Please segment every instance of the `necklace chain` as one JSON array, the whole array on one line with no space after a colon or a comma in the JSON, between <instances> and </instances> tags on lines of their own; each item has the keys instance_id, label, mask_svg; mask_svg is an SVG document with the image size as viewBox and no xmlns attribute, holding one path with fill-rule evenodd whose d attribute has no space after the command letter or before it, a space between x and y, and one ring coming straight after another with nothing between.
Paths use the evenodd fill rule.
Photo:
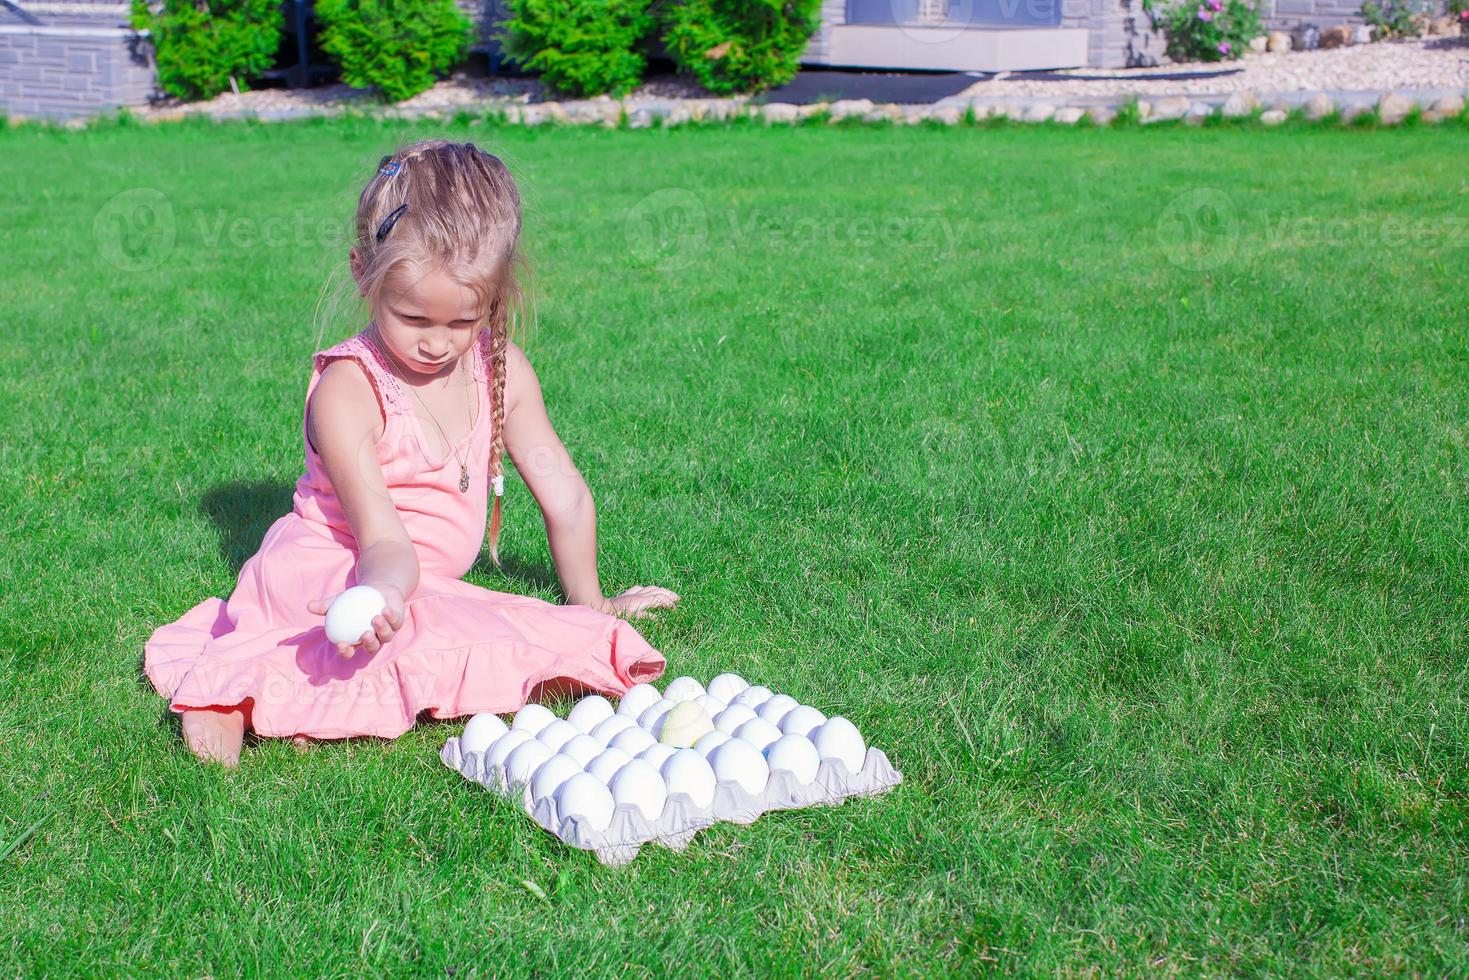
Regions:
<instances>
[{"instance_id":1,"label":"necklace chain","mask_svg":"<svg viewBox=\"0 0 1469 980\"><path fill-rule=\"evenodd\" d=\"M403 382L404 387L408 388L415 398L428 414L455 458L459 462L461 471L458 485L461 493L467 493L470 483L467 464L456 446L450 442L443 428L432 411L410 383L408 383L391 359L391 354L387 354L385 358L394 372ZM470 405L471 431L473 431L474 423L473 399L471 394ZM420 442L420 453L428 464L433 462L428 458ZM469 384L467 387L472 394L475 385Z\"/></svg>"}]
</instances>

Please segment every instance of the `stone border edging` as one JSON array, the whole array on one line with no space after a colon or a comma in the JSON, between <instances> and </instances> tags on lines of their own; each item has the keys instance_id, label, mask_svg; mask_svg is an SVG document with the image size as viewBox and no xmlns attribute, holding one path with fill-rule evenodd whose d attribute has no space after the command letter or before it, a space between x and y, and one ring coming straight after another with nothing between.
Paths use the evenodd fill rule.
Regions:
<instances>
[{"instance_id":1,"label":"stone border edging","mask_svg":"<svg viewBox=\"0 0 1469 980\"><path fill-rule=\"evenodd\" d=\"M722 98L615 100L609 98L531 103L499 101L443 107L359 106L333 105L271 110L240 110L212 113L186 107L134 117L148 124L203 116L217 121L242 120L273 122L352 114L389 119L432 119L496 115L504 124L533 126L547 124L626 126L633 129L756 118L771 124L795 124L824 113L828 121L959 124L972 116L977 121L1006 119L1014 122L1076 124L1086 117L1092 124L1107 125L1131 105L1142 124L1177 120L1198 125L1211 118L1241 119L1256 116L1264 125L1279 125L1298 109L1309 120L1319 120L1336 113L1343 123L1375 111L1381 125L1396 125L1416 111L1422 121L1431 123L1466 116L1465 104L1469 89L1425 88L1420 89L1297 91L1257 93L1075 95L1057 99L1043 96L952 96L927 105L876 104L866 99L801 104L757 102L746 96ZM66 128L82 128L91 120L67 120ZM11 126L26 121L21 117L11 117Z\"/></svg>"},{"instance_id":2,"label":"stone border edging","mask_svg":"<svg viewBox=\"0 0 1469 980\"><path fill-rule=\"evenodd\" d=\"M1308 119L1321 119L1336 111L1345 122L1376 109L1382 122L1390 125L1401 121L1416 107L1425 121L1434 122L1462 114L1469 89L1447 88L1394 89L1388 90L1307 90L1263 93L1239 92L1204 94L1175 93L1074 96L1059 100L1038 96L1014 97L995 96L942 100L937 105L949 104L963 110L972 105L977 116L1004 114L1009 118L1032 122L1052 118L1060 122L1076 122L1068 110L1080 110L1097 121L1135 101L1140 119L1145 123L1178 119L1196 123L1214 115L1232 118L1247 117L1259 110L1266 125L1283 121L1293 109L1301 108Z\"/></svg>"}]
</instances>

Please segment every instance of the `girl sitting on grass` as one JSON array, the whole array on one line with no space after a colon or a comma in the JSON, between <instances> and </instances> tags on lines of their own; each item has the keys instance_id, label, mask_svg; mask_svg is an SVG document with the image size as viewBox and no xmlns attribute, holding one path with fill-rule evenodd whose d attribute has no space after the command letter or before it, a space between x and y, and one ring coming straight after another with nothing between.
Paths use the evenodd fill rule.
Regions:
<instances>
[{"instance_id":1,"label":"girl sitting on grass","mask_svg":"<svg viewBox=\"0 0 1469 980\"><path fill-rule=\"evenodd\" d=\"M662 674L666 661L624 618L678 601L668 589L638 586L606 599L598 582L593 498L547 418L538 381L526 356L508 337L512 304L524 320L523 296L516 275L521 212L518 192L502 160L471 145L426 139L385 158L359 197L350 270L373 318L361 333L314 355L304 411L305 470L295 488L292 510L269 527L258 552L243 565L230 599L209 598L155 632L145 646L144 672L180 718L186 743L202 759L237 765L245 731L297 739L374 735L392 739L411 728L424 708L435 718L517 710L542 682L566 683L615 695ZM567 605L484 589L459 580L475 561L485 534L488 490L495 492L488 547L496 566L505 451L539 504ZM375 587L387 605L357 642L335 645L324 635L323 616L336 595L357 584Z\"/></svg>"}]
</instances>

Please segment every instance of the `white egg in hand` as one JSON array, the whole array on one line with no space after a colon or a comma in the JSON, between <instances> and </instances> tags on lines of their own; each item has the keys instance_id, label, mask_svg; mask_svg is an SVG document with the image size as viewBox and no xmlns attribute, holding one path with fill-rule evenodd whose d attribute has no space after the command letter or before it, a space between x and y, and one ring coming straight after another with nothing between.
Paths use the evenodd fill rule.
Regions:
<instances>
[{"instance_id":1,"label":"white egg in hand","mask_svg":"<svg viewBox=\"0 0 1469 980\"><path fill-rule=\"evenodd\" d=\"M866 746L857 728L847 719L841 716L834 716L814 731L811 738L822 759L836 759L841 761L849 773L855 774L863 768L866 751Z\"/></svg>"},{"instance_id":2,"label":"white egg in hand","mask_svg":"<svg viewBox=\"0 0 1469 980\"><path fill-rule=\"evenodd\" d=\"M579 817L594 831L599 833L605 831L610 824L616 806L609 788L588 773L582 772L571 777L561 784L556 794L557 811L560 818Z\"/></svg>"},{"instance_id":3,"label":"white egg in hand","mask_svg":"<svg viewBox=\"0 0 1469 980\"><path fill-rule=\"evenodd\" d=\"M524 705L515 715L510 727L514 731L524 731L533 737L537 735L548 725L557 719L555 715L543 705L533 703Z\"/></svg>"},{"instance_id":4,"label":"white egg in hand","mask_svg":"<svg viewBox=\"0 0 1469 980\"><path fill-rule=\"evenodd\" d=\"M605 784L609 783L616 772L633 760L632 756L622 750L614 748L607 748L586 766L585 770Z\"/></svg>"},{"instance_id":5,"label":"white egg in hand","mask_svg":"<svg viewBox=\"0 0 1469 980\"><path fill-rule=\"evenodd\" d=\"M566 743L579 734L578 730L565 720L556 719L546 726L536 736L538 740L554 753L560 750Z\"/></svg>"},{"instance_id":6,"label":"white egg in hand","mask_svg":"<svg viewBox=\"0 0 1469 980\"><path fill-rule=\"evenodd\" d=\"M479 712L466 723L464 731L460 738L460 750L465 753L485 751L501 736L507 733L508 729L505 723L493 712Z\"/></svg>"},{"instance_id":7,"label":"white egg in hand","mask_svg":"<svg viewBox=\"0 0 1469 980\"><path fill-rule=\"evenodd\" d=\"M788 695L778 694L773 696L760 705L756 712L758 716L774 725L778 726L786 714L800 706L799 702Z\"/></svg>"},{"instance_id":8,"label":"white egg in hand","mask_svg":"<svg viewBox=\"0 0 1469 980\"><path fill-rule=\"evenodd\" d=\"M626 730L615 736L609 744L609 747L615 747L634 757L657 742L650 733L640 728L634 727Z\"/></svg>"},{"instance_id":9,"label":"white egg in hand","mask_svg":"<svg viewBox=\"0 0 1469 980\"><path fill-rule=\"evenodd\" d=\"M656 769L660 768L665 761L680 749L671 745L659 743L644 749L637 758L647 762Z\"/></svg>"},{"instance_id":10,"label":"white egg in hand","mask_svg":"<svg viewBox=\"0 0 1469 980\"><path fill-rule=\"evenodd\" d=\"M809 738L814 729L825 723L827 719L823 713L813 707L805 705L800 705L784 715L778 725L783 734L795 734L805 736Z\"/></svg>"},{"instance_id":11,"label":"white egg in hand","mask_svg":"<svg viewBox=\"0 0 1469 980\"><path fill-rule=\"evenodd\" d=\"M661 695L652 685L644 683L635 685L627 690L623 695L617 709L617 714L635 719L645 710L660 699Z\"/></svg>"},{"instance_id":12,"label":"white egg in hand","mask_svg":"<svg viewBox=\"0 0 1469 980\"><path fill-rule=\"evenodd\" d=\"M604 745L608 745L616 735L627 729L636 727L635 719L619 715L615 715L598 724L590 733L595 738Z\"/></svg>"},{"instance_id":13,"label":"white egg in hand","mask_svg":"<svg viewBox=\"0 0 1469 980\"><path fill-rule=\"evenodd\" d=\"M378 590L370 586L359 585L345 590L330 605L325 615L325 635L334 643L357 643L364 634L372 629L372 619L383 611L386 605L386 598Z\"/></svg>"},{"instance_id":14,"label":"white egg in hand","mask_svg":"<svg viewBox=\"0 0 1469 980\"><path fill-rule=\"evenodd\" d=\"M730 701L731 705L742 705L754 710L775 695L768 687L760 686L753 686L747 688Z\"/></svg>"},{"instance_id":15,"label":"white egg in hand","mask_svg":"<svg viewBox=\"0 0 1469 980\"><path fill-rule=\"evenodd\" d=\"M553 755L540 765L530 779L529 790L532 807L543 799L553 798L560 786L573 776L583 772L572 759L564 755Z\"/></svg>"},{"instance_id":16,"label":"white egg in hand","mask_svg":"<svg viewBox=\"0 0 1469 980\"><path fill-rule=\"evenodd\" d=\"M614 716L614 709L607 699L599 695L592 695L577 702L568 714L567 721L583 732L590 733L600 723Z\"/></svg>"},{"instance_id":17,"label":"white egg in hand","mask_svg":"<svg viewBox=\"0 0 1469 980\"><path fill-rule=\"evenodd\" d=\"M731 735L744 723L757 717L755 711L748 706L736 704L731 704L715 718L715 726L717 730Z\"/></svg>"},{"instance_id":18,"label":"white egg in hand","mask_svg":"<svg viewBox=\"0 0 1469 980\"><path fill-rule=\"evenodd\" d=\"M709 695L727 703L750 685L742 677L733 673L723 673L710 680L706 691Z\"/></svg>"},{"instance_id":19,"label":"white egg in hand","mask_svg":"<svg viewBox=\"0 0 1469 980\"><path fill-rule=\"evenodd\" d=\"M667 788L662 777L654 766L638 758L629 763L615 774L608 786L613 800L618 805L630 804L636 807L647 820L656 821L662 813L667 798Z\"/></svg>"},{"instance_id":20,"label":"white egg in hand","mask_svg":"<svg viewBox=\"0 0 1469 980\"><path fill-rule=\"evenodd\" d=\"M504 780L507 790L513 792L529 783L534 774L553 754L546 746L536 740L530 739L513 749L506 758L504 764Z\"/></svg>"},{"instance_id":21,"label":"white egg in hand","mask_svg":"<svg viewBox=\"0 0 1469 980\"><path fill-rule=\"evenodd\" d=\"M768 782L769 770L766 760L750 743L738 738L733 738L714 749L708 759L719 782L735 782L752 795L763 793Z\"/></svg>"},{"instance_id":22,"label":"white egg in hand","mask_svg":"<svg viewBox=\"0 0 1469 980\"><path fill-rule=\"evenodd\" d=\"M703 685L694 678L687 676L681 676L669 683L666 688L663 696L676 703L691 700L705 693Z\"/></svg>"},{"instance_id":23,"label":"white egg in hand","mask_svg":"<svg viewBox=\"0 0 1469 980\"><path fill-rule=\"evenodd\" d=\"M717 782L714 771L704 756L694 749L681 749L663 762L661 774L667 784L669 795L681 793L687 795L692 803L701 808L709 807L713 800Z\"/></svg>"},{"instance_id":24,"label":"white egg in hand","mask_svg":"<svg viewBox=\"0 0 1469 980\"><path fill-rule=\"evenodd\" d=\"M765 755L771 771L790 771L801 785L810 784L815 779L820 763L820 755L811 741L803 736L794 734L782 735L766 749Z\"/></svg>"},{"instance_id":25,"label":"white egg in hand","mask_svg":"<svg viewBox=\"0 0 1469 980\"><path fill-rule=\"evenodd\" d=\"M558 753L572 759L579 768L583 768L604 751L605 747L595 739L586 734L578 734L561 746Z\"/></svg>"}]
</instances>

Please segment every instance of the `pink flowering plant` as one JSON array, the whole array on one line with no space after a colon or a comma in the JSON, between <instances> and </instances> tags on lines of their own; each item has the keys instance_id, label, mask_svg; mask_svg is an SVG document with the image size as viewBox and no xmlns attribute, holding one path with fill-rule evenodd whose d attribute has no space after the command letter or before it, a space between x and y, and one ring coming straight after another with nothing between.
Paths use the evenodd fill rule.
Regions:
<instances>
[{"instance_id":1,"label":"pink flowering plant","mask_svg":"<svg viewBox=\"0 0 1469 980\"><path fill-rule=\"evenodd\" d=\"M1469 44L1469 0L1448 0L1445 11L1446 15L1456 20L1460 26L1461 30L1460 38Z\"/></svg>"},{"instance_id":2,"label":"pink flowering plant","mask_svg":"<svg viewBox=\"0 0 1469 980\"><path fill-rule=\"evenodd\" d=\"M1166 54L1176 61L1197 61L1212 62L1237 59L1247 50L1250 40L1261 33L1260 17L1254 3L1247 0L1181 0L1160 12L1153 12L1150 3L1145 5L1163 29L1166 39Z\"/></svg>"}]
</instances>

